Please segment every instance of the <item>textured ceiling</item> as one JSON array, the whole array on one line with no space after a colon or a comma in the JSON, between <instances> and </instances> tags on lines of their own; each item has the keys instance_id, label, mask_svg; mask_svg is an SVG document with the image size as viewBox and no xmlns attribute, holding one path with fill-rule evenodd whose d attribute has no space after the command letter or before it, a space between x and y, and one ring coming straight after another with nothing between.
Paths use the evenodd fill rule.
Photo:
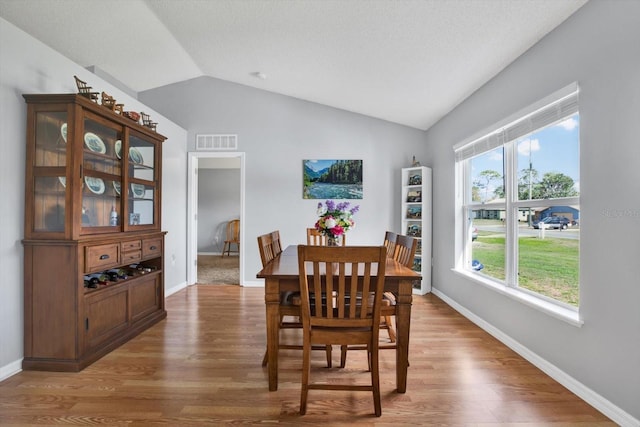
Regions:
<instances>
[{"instance_id":1,"label":"textured ceiling","mask_svg":"<svg viewBox=\"0 0 640 427\"><path fill-rule=\"evenodd\" d=\"M586 0L211 0L0 0L0 16L84 67L97 67L134 91L138 92L205 75L315 102L421 129L427 129L581 7ZM255 77L256 72L265 73L266 79Z\"/></svg>"}]
</instances>

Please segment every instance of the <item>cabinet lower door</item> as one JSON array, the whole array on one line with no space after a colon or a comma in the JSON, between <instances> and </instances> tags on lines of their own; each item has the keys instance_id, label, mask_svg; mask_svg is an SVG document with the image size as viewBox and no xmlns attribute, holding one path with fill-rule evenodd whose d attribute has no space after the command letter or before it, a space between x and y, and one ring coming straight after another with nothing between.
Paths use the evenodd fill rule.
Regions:
<instances>
[{"instance_id":1,"label":"cabinet lower door","mask_svg":"<svg viewBox=\"0 0 640 427\"><path fill-rule=\"evenodd\" d=\"M94 348L117 335L125 332L129 324L128 309L128 287L124 286L118 289L108 290L86 297L86 315L85 322L86 342L88 349Z\"/></svg>"},{"instance_id":2,"label":"cabinet lower door","mask_svg":"<svg viewBox=\"0 0 640 427\"><path fill-rule=\"evenodd\" d=\"M130 294L131 302L131 321L134 323L148 315L162 309L162 303L160 297L160 288L161 284L160 275L154 274L145 279L141 279L131 284Z\"/></svg>"}]
</instances>

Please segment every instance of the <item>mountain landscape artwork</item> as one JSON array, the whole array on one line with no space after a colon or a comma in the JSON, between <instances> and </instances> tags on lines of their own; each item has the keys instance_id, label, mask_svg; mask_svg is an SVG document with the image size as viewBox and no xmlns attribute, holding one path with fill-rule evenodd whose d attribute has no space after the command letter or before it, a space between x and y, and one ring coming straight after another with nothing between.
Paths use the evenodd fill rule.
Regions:
<instances>
[{"instance_id":1,"label":"mountain landscape artwork","mask_svg":"<svg viewBox=\"0 0 640 427\"><path fill-rule=\"evenodd\" d=\"M303 160L303 199L363 199L363 177L362 160Z\"/></svg>"}]
</instances>

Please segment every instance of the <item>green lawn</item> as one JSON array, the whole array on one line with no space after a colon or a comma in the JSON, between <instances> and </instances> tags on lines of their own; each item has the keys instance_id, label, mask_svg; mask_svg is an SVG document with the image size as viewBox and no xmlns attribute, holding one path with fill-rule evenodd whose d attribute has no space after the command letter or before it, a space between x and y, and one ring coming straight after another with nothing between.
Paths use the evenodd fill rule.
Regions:
<instances>
[{"instance_id":1,"label":"green lawn","mask_svg":"<svg viewBox=\"0 0 640 427\"><path fill-rule=\"evenodd\" d=\"M579 304L579 240L551 238L541 239L534 237L520 237L519 242L519 286L524 288L575 306ZM504 280L505 276L504 263L505 241L504 237L495 237L495 234L485 236L481 234L473 244L473 259L479 260L484 266L483 273L496 278Z\"/></svg>"}]
</instances>

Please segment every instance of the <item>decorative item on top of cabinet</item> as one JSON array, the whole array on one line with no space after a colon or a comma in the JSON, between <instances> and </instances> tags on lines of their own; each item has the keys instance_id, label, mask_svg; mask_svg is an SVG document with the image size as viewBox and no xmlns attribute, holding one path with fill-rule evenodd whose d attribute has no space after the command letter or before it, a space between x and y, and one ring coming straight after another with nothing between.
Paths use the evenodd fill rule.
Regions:
<instances>
[{"instance_id":1,"label":"decorative item on top of cabinet","mask_svg":"<svg viewBox=\"0 0 640 427\"><path fill-rule=\"evenodd\" d=\"M114 98L104 92L103 91L101 95L102 99L102 105L110 109L116 113L121 114L122 114L123 110L124 104L118 104Z\"/></svg>"},{"instance_id":2,"label":"decorative item on top of cabinet","mask_svg":"<svg viewBox=\"0 0 640 427\"><path fill-rule=\"evenodd\" d=\"M149 115L143 112L140 112L140 113L142 117L142 121L144 126L149 128L155 131L156 129L157 124L156 122L152 122Z\"/></svg>"},{"instance_id":3,"label":"decorative item on top of cabinet","mask_svg":"<svg viewBox=\"0 0 640 427\"><path fill-rule=\"evenodd\" d=\"M76 76L74 76L78 90L78 93L94 102L98 103L98 97L99 93L95 91L92 91L92 87L88 86L86 82L81 80Z\"/></svg>"},{"instance_id":4,"label":"decorative item on top of cabinet","mask_svg":"<svg viewBox=\"0 0 640 427\"><path fill-rule=\"evenodd\" d=\"M418 239L418 244L414 260L413 269L422 275L422 281L414 281L414 294L424 294L431 291L431 249L432 229L431 208L432 194L432 171L429 167L416 166L418 167L402 168L402 179L401 233Z\"/></svg>"},{"instance_id":5,"label":"decorative item on top of cabinet","mask_svg":"<svg viewBox=\"0 0 640 427\"><path fill-rule=\"evenodd\" d=\"M164 305L164 234L161 230L162 146L165 137L99 104L89 96L78 94L56 94L52 95L24 95L27 105L27 137L25 189L24 268L24 349L23 370L79 371L139 333L166 317ZM122 154L132 150L140 154L137 163ZM133 194L132 185L144 189L140 197ZM128 220L132 214L139 218L132 224Z\"/></svg>"}]
</instances>

